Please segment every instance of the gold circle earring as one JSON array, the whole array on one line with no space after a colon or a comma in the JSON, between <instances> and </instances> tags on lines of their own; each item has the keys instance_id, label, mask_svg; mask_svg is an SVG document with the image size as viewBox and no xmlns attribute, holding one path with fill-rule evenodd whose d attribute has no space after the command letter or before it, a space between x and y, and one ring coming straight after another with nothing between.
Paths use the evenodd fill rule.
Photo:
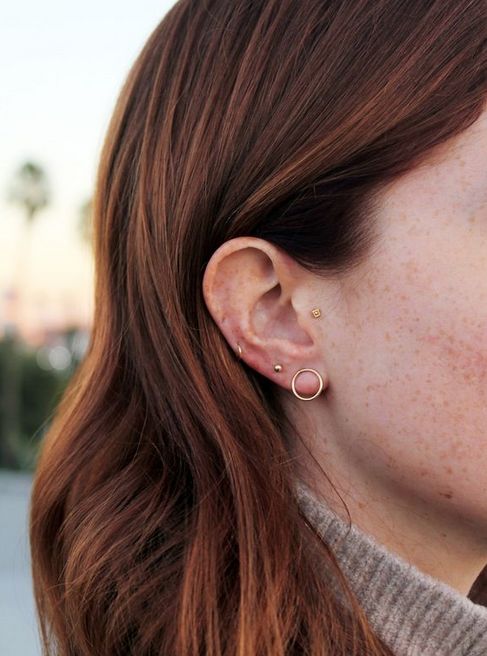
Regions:
<instances>
[{"instance_id":1,"label":"gold circle earring","mask_svg":"<svg viewBox=\"0 0 487 656\"><path fill-rule=\"evenodd\" d=\"M238 356L240 360L242 356L242 350L240 345L237 341Z\"/></svg>"},{"instance_id":2,"label":"gold circle earring","mask_svg":"<svg viewBox=\"0 0 487 656\"><path fill-rule=\"evenodd\" d=\"M295 396L301 400L311 400L317 397L322 391L324 386L324 382L322 377L319 372L314 369L310 368L304 368L297 371L294 375L292 379L292 390ZM295 384L296 379L299 374L306 371L314 373L318 377L319 381L319 387L317 391L313 396L307 397L302 396L296 391Z\"/></svg>"}]
</instances>

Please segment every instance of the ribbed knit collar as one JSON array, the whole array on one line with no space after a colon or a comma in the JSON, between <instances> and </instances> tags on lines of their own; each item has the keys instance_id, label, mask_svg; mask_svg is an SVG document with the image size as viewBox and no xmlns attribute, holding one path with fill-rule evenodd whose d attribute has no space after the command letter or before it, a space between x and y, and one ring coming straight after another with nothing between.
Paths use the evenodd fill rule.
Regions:
<instances>
[{"instance_id":1,"label":"ribbed knit collar","mask_svg":"<svg viewBox=\"0 0 487 656\"><path fill-rule=\"evenodd\" d=\"M475 603L447 584L423 572L387 548L357 526L344 521L303 482L299 479L296 483L297 499L306 517L333 550L342 569L375 631L397 656L487 656L487 607Z\"/></svg>"}]
</instances>

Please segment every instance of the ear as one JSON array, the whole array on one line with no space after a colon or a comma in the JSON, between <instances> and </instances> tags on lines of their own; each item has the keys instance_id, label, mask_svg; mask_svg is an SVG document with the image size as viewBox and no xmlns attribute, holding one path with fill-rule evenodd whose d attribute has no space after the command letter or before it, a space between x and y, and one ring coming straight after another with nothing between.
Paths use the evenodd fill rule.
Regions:
<instances>
[{"instance_id":1,"label":"ear","mask_svg":"<svg viewBox=\"0 0 487 656\"><path fill-rule=\"evenodd\" d=\"M239 237L227 241L215 251L206 267L203 279L203 295L209 311L233 350L239 355L237 341L242 349L241 357L250 366L286 389L290 390L294 374L300 369L310 367L318 370L325 382L322 348L322 340L319 322L312 311L318 304L317 289L318 279L302 267L282 250L262 239L251 237ZM296 378L296 391L303 396L311 396L316 392L318 383L316 375L311 372L304 372ZM282 368L278 373L274 369L274 364L280 364Z\"/></svg>"}]
</instances>

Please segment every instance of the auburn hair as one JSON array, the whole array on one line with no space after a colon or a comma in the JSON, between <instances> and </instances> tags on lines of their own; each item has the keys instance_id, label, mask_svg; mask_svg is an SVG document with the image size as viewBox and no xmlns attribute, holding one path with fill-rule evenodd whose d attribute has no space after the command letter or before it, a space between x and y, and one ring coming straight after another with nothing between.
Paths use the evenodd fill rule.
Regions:
<instances>
[{"instance_id":1,"label":"auburn hair","mask_svg":"<svg viewBox=\"0 0 487 656\"><path fill-rule=\"evenodd\" d=\"M239 360L208 312L202 292L203 271L213 252L227 239L253 235L272 242L309 270L324 276L339 275L374 254L374 193L430 156L436 148L477 120L487 97L486 36L487 2L476 0L178 0L152 32L124 81L105 139L99 163L94 199L95 306L89 347L52 418L37 463L31 497L30 530L33 581L43 653L64 656L180 656L391 655L368 622L331 551L304 516L294 496L293 442L304 439L282 410L275 384ZM334 572L350 602L344 610L321 571Z\"/></svg>"}]
</instances>

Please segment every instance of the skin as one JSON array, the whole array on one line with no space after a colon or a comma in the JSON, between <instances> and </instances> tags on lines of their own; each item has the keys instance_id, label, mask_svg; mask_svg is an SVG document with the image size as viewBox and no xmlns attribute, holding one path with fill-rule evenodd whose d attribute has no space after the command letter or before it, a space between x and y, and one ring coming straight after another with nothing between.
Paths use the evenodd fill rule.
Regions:
<instances>
[{"instance_id":1,"label":"skin","mask_svg":"<svg viewBox=\"0 0 487 656\"><path fill-rule=\"evenodd\" d=\"M296 441L295 454L298 471L339 514L348 518L335 488L347 506L353 522L420 569L467 595L487 560L487 109L471 127L436 150L426 163L381 190L379 243L373 253L359 269L335 279L324 279L306 271L288 255L267 241L245 236L229 240L214 253L204 274L203 293L209 310L234 351L239 341L245 362L279 385L285 410L305 438ZM299 401L290 390L293 373L304 367L314 368L323 376L325 390L312 401ZM317 377L309 372L297 377L297 392L308 397L317 390ZM310 311L319 306L322 317L314 318ZM282 364L282 372L274 372L274 363ZM325 471L333 486L317 466Z\"/></svg>"}]
</instances>

